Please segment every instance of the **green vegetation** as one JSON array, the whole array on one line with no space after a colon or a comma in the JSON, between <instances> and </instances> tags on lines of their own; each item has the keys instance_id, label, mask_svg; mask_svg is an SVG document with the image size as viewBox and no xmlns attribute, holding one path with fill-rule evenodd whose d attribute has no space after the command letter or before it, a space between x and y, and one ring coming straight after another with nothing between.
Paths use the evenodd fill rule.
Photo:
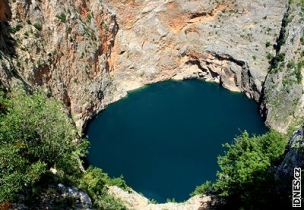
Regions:
<instances>
[{"instance_id":1,"label":"green vegetation","mask_svg":"<svg viewBox=\"0 0 304 210\"><path fill-rule=\"evenodd\" d=\"M286 29L287 25L291 22L292 18L290 16L289 18L289 13L287 13L289 12L285 13L283 18L280 32L279 36L276 41L277 43L276 47L274 48L276 48L276 52L278 53L283 45L286 43L287 36L286 35Z\"/></svg>"},{"instance_id":2,"label":"green vegetation","mask_svg":"<svg viewBox=\"0 0 304 210\"><path fill-rule=\"evenodd\" d=\"M19 22L16 26L11 29L11 32L14 34L20 30L23 26L22 26Z\"/></svg>"},{"instance_id":3,"label":"green vegetation","mask_svg":"<svg viewBox=\"0 0 304 210\"><path fill-rule=\"evenodd\" d=\"M109 195L106 190L107 190L106 185L116 185L123 189L127 189L128 188L126 184L123 179L119 178L114 179L114 180L108 177L108 175L103 172L102 169L91 167L89 167L86 172L79 181L78 185L80 189L83 189L87 191L90 196L93 200L93 204L95 208L102 209L111 209L116 210L125 209L121 201L115 200L113 196Z\"/></svg>"},{"instance_id":4,"label":"green vegetation","mask_svg":"<svg viewBox=\"0 0 304 210\"><path fill-rule=\"evenodd\" d=\"M293 69L294 70L293 74L295 75L297 84L300 84L302 80L302 76L303 78L301 71L304 65L304 62L302 61L296 64L294 60L292 60L294 59L290 60L288 64L287 63L287 67L290 69Z\"/></svg>"},{"instance_id":5,"label":"green vegetation","mask_svg":"<svg viewBox=\"0 0 304 210\"><path fill-rule=\"evenodd\" d=\"M60 182L67 185L75 186L87 192L93 200L94 207L98 209L125 209L121 202L114 199L106 190L108 185L116 185L126 189L127 187L123 179L121 178L112 179L100 169L91 167L85 172L80 171L81 158L87 153L88 141L84 139L79 139L76 129L71 120L64 111L63 106L53 99L47 97L40 91L35 91L31 94L27 94L24 90L20 89L13 89L11 93L0 90L0 182L0 206L4 205L17 199L17 195L24 190L31 192L26 199L31 203L36 203L38 194L43 191L52 192L50 186ZM74 202L72 198L66 198L63 205L73 205ZM56 176L49 171L54 167L57 171ZM55 198L54 202L61 205L63 201Z\"/></svg>"},{"instance_id":6,"label":"green vegetation","mask_svg":"<svg viewBox=\"0 0 304 210\"><path fill-rule=\"evenodd\" d=\"M292 61L291 59L287 65L288 68L295 68L296 66L295 62L292 58Z\"/></svg>"},{"instance_id":7,"label":"green vegetation","mask_svg":"<svg viewBox=\"0 0 304 210\"><path fill-rule=\"evenodd\" d=\"M249 133L245 132L236 138L233 144L224 144L223 146L227 148L225 155L218 158L218 161L221 171L217 173L218 180L213 184L208 181L204 184L196 188L192 195L197 194L214 192L226 201L228 209L267 209L279 205L285 201L283 198L279 198L276 192L276 184L273 173L271 170L272 166L276 164L283 154L287 143L286 137L279 133L274 131L271 131L265 135L249 137Z\"/></svg>"},{"instance_id":8,"label":"green vegetation","mask_svg":"<svg viewBox=\"0 0 304 210\"><path fill-rule=\"evenodd\" d=\"M27 30L24 34L24 38L26 38L26 40L29 36L29 32Z\"/></svg>"},{"instance_id":9,"label":"green vegetation","mask_svg":"<svg viewBox=\"0 0 304 210\"><path fill-rule=\"evenodd\" d=\"M88 12L87 17L88 22L90 22L93 17L93 16L90 12L89 14Z\"/></svg>"},{"instance_id":10,"label":"green vegetation","mask_svg":"<svg viewBox=\"0 0 304 210\"><path fill-rule=\"evenodd\" d=\"M64 13L60 13L62 14L56 16L57 18L61 20L62 23L66 23L66 15Z\"/></svg>"},{"instance_id":11,"label":"green vegetation","mask_svg":"<svg viewBox=\"0 0 304 210\"><path fill-rule=\"evenodd\" d=\"M295 74L297 81L298 84L302 83L301 82L303 77L301 71L304 66L304 61L302 61L298 63L295 69Z\"/></svg>"},{"instance_id":12,"label":"green vegetation","mask_svg":"<svg viewBox=\"0 0 304 210\"><path fill-rule=\"evenodd\" d=\"M300 39L302 45L304 45L304 34Z\"/></svg>"},{"instance_id":13,"label":"green vegetation","mask_svg":"<svg viewBox=\"0 0 304 210\"><path fill-rule=\"evenodd\" d=\"M270 70L274 70L276 73L278 70L279 64L285 60L285 53L279 53L274 57L272 57L271 54L268 54L267 57L269 59L271 59L269 63L270 63Z\"/></svg>"},{"instance_id":14,"label":"green vegetation","mask_svg":"<svg viewBox=\"0 0 304 210\"><path fill-rule=\"evenodd\" d=\"M42 25L38 23L35 23L33 26L39 31L43 30L42 29Z\"/></svg>"},{"instance_id":15,"label":"green vegetation","mask_svg":"<svg viewBox=\"0 0 304 210\"><path fill-rule=\"evenodd\" d=\"M301 6L301 10L304 11L304 0L289 0L289 4L293 4L291 3L297 4L300 8Z\"/></svg>"},{"instance_id":16,"label":"green vegetation","mask_svg":"<svg viewBox=\"0 0 304 210\"><path fill-rule=\"evenodd\" d=\"M171 198L167 198L166 202L169 203L169 202L173 203L177 203L176 202L175 198L169 199Z\"/></svg>"},{"instance_id":17,"label":"green vegetation","mask_svg":"<svg viewBox=\"0 0 304 210\"><path fill-rule=\"evenodd\" d=\"M15 90L17 91L7 95L7 99L1 98L2 111L0 123L0 141L1 145L0 152L0 171L1 169L0 180L0 202L12 199L17 192L21 190L24 185L31 185L40 179L42 175L46 173L52 166L61 169L68 167L73 171L76 158L84 155L83 144L75 144L71 142L76 138L76 133L71 121L61 112L59 104L44 97L42 93L35 93L34 95L28 96L20 90Z\"/></svg>"},{"instance_id":18,"label":"green vegetation","mask_svg":"<svg viewBox=\"0 0 304 210\"><path fill-rule=\"evenodd\" d=\"M267 58L270 62L274 57L271 53L267 53Z\"/></svg>"}]
</instances>

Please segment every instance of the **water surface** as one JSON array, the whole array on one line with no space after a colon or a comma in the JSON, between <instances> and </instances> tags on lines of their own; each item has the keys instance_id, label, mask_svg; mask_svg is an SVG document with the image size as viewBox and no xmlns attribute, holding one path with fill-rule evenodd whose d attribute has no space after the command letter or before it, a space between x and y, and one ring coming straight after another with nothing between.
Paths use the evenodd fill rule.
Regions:
<instances>
[{"instance_id":1,"label":"water surface","mask_svg":"<svg viewBox=\"0 0 304 210\"><path fill-rule=\"evenodd\" d=\"M248 99L245 95L228 91L216 84L204 82L199 80L190 80L186 81L168 81L147 86L143 88L129 93L128 97L110 105L89 124L87 134L91 143L88 158L90 164L100 167L111 176L118 176L123 175L128 185L148 198L157 200L159 202L165 202L168 198L183 201L188 199L194 188L207 180L214 181L216 172L219 168L217 164L217 156L225 153L221 143L231 143L236 135L245 130L250 133L261 134L267 131L258 113L258 105L253 101Z\"/></svg>"}]
</instances>

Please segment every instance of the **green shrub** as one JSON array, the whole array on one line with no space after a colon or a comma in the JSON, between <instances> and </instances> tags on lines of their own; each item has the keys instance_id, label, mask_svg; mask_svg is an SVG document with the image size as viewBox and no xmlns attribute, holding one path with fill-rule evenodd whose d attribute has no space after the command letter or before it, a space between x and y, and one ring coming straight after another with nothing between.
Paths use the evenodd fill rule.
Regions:
<instances>
[{"instance_id":1,"label":"green shrub","mask_svg":"<svg viewBox=\"0 0 304 210\"><path fill-rule=\"evenodd\" d=\"M271 59L269 63L270 63L270 68L272 69L276 69L279 65L279 64L285 60L285 53L280 53L278 54L274 57ZM268 54L267 57L268 59ZM269 58L271 57L270 55Z\"/></svg>"},{"instance_id":2,"label":"green shrub","mask_svg":"<svg viewBox=\"0 0 304 210\"><path fill-rule=\"evenodd\" d=\"M291 59L287 65L288 68L295 68L296 66L295 62L292 58L292 61Z\"/></svg>"},{"instance_id":3,"label":"green shrub","mask_svg":"<svg viewBox=\"0 0 304 210\"><path fill-rule=\"evenodd\" d=\"M212 187L212 183L211 181L207 181L201 185L196 187L194 191L194 193L193 191L190 195L192 196L202 194L209 194L211 193L213 189Z\"/></svg>"},{"instance_id":4,"label":"green shrub","mask_svg":"<svg viewBox=\"0 0 304 210\"><path fill-rule=\"evenodd\" d=\"M20 30L23 26L22 26L19 22L16 26L11 29L11 32L14 34Z\"/></svg>"},{"instance_id":5,"label":"green shrub","mask_svg":"<svg viewBox=\"0 0 304 210\"><path fill-rule=\"evenodd\" d=\"M93 200L93 204L96 208L101 209L114 209L112 210L121 209L125 209L125 208L121 201L120 201L116 199L112 196L107 193L107 187L105 186L109 185L109 181L110 179L107 174L102 171L102 169L93 167L89 167L80 180L79 187L84 190L87 191L90 196Z\"/></svg>"},{"instance_id":6,"label":"green shrub","mask_svg":"<svg viewBox=\"0 0 304 210\"><path fill-rule=\"evenodd\" d=\"M196 188L193 194L215 192L227 202L227 207L231 209L266 209L272 207L275 203L279 203L278 198L276 195L276 188L274 176L270 169L272 165L276 163L283 154L287 143L286 137L275 131L270 131L269 133L259 136L249 137L249 133L245 132L236 138L233 144L225 144L223 145L227 150L224 155L218 157L218 161L221 171L217 173L217 178L216 182L212 184L208 181L204 184Z\"/></svg>"},{"instance_id":7,"label":"green shrub","mask_svg":"<svg viewBox=\"0 0 304 210\"><path fill-rule=\"evenodd\" d=\"M94 16L90 13L88 13L86 19L87 17L88 22L90 22L93 17Z\"/></svg>"},{"instance_id":8,"label":"green shrub","mask_svg":"<svg viewBox=\"0 0 304 210\"><path fill-rule=\"evenodd\" d=\"M297 80L297 82L299 85L302 81L302 77L303 79L302 73L301 71L304 65L304 62L302 61L303 62L299 62L296 67L295 71L295 75Z\"/></svg>"},{"instance_id":9,"label":"green shrub","mask_svg":"<svg viewBox=\"0 0 304 210\"><path fill-rule=\"evenodd\" d=\"M73 143L77 136L76 130L72 122L63 111L62 105L54 100L48 98L41 92L36 92L29 96L21 90L14 90L9 94L0 94L1 107L0 122L0 182L0 203L6 200L12 200L16 194L25 186L33 186L52 167L66 171L70 171L74 173L79 169L78 160L79 156L84 156L88 144L84 141L81 143Z\"/></svg>"},{"instance_id":10,"label":"green shrub","mask_svg":"<svg viewBox=\"0 0 304 210\"><path fill-rule=\"evenodd\" d=\"M42 25L38 23L35 23L33 26L39 31L43 30L42 29Z\"/></svg>"},{"instance_id":11,"label":"green shrub","mask_svg":"<svg viewBox=\"0 0 304 210\"><path fill-rule=\"evenodd\" d=\"M300 39L302 45L304 45L304 37L303 35Z\"/></svg>"},{"instance_id":12,"label":"green shrub","mask_svg":"<svg viewBox=\"0 0 304 210\"><path fill-rule=\"evenodd\" d=\"M62 14L55 16L60 19L62 23L66 23L66 15L64 13L60 13Z\"/></svg>"}]
</instances>

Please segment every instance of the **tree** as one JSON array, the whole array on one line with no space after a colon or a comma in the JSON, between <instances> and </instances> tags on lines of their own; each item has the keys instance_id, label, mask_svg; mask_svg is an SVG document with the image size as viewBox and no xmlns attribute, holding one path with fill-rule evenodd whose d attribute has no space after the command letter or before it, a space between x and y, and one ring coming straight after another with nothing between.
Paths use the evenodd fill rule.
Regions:
<instances>
[{"instance_id":1,"label":"tree","mask_svg":"<svg viewBox=\"0 0 304 210\"><path fill-rule=\"evenodd\" d=\"M13 199L15 194L25 186L32 185L37 181L52 167L62 169L66 172L75 170L79 170L78 161L79 156L85 155L87 145L87 141L77 142L77 134L74 125L64 112L63 106L53 99L47 98L43 93L38 91L30 95L19 89L15 89L10 93L6 95L1 91L0 98L0 156L0 203L4 201Z\"/></svg>"},{"instance_id":2,"label":"tree","mask_svg":"<svg viewBox=\"0 0 304 210\"><path fill-rule=\"evenodd\" d=\"M250 137L248 133L244 132L236 138L233 144L225 144L223 145L227 150L224 155L218 157L218 161L221 171L217 173L218 180L211 186L210 182L207 182L196 189L196 193L203 193L214 192L226 200L228 209L263 209L273 207L279 203L276 196L276 185L273 172L271 167L275 164L278 159L283 155L287 141L286 137L275 131L271 131L266 134L259 136Z\"/></svg>"}]
</instances>

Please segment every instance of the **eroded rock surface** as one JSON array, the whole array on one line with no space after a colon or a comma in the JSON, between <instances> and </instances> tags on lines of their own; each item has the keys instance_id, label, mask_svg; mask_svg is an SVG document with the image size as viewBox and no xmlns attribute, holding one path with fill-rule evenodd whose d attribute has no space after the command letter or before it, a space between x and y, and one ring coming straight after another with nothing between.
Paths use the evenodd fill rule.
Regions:
<instances>
[{"instance_id":1,"label":"eroded rock surface","mask_svg":"<svg viewBox=\"0 0 304 210\"><path fill-rule=\"evenodd\" d=\"M0 76L3 84L8 87L14 83L13 77L32 87L42 87L48 95L52 95L64 103L81 133L87 121L108 104L126 95L127 91L140 87L146 84L171 79L201 78L218 83L232 91L243 92L249 97L259 102L263 101L262 105L267 125L284 132L297 114L303 114L302 81L297 85L288 86L289 92L282 87L292 76L288 72L270 75L264 84L266 76L271 67L270 55L286 54L284 69L292 69L286 66L293 59L296 64L303 60L302 49L304 44L300 41L303 34L303 13L297 4L289 5L287 0L221 1L212 0L208 1L160 0L151 1L145 0L125 0L55 1L17 0L10 3L11 11L7 10L7 0L0 8L3 29L0 44L2 54ZM277 47L283 27L285 29L286 42ZM284 27L282 23L287 12L291 21ZM12 20L9 27L4 22L10 19L12 13ZM294 92L292 97L287 96L290 92ZM281 107L274 104L281 103ZM265 95L276 96L272 98ZM12 49L7 49L10 44ZM287 106L288 111L283 110Z\"/></svg>"},{"instance_id":2,"label":"eroded rock surface","mask_svg":"<svg viewBox=\"0 0 304 210\"><path fill-rule=\"evenodd\" d=\"M116 12L120 29L116 37L114 50L112 55L113 63L113 76L122 89L133 89L144 84L172 78L180 79L184 78L201 77L209 81L214 81L233 91L244 92L250 97L258 101L262 90L262 84L265 78L269 66L266 53L275 53L274 49L266 47L267 41L274 45L279 35L283 16L287 8L287 1L283 0L279 1L221 1L196 1L169 0L165 1L105 1Z\"/></svg>"},{"instance_id":3,"label":"eroded rock surface","mask_svg":"<svg viewBox=\"0 0 304 210\"><path fill-rule=\"evenodd\" d=\"M264 84L264 91L262 103L262 108L264 112L266 120L266 124L272 126L279 131L284 132L287 130L289 125L303 122L304 99L303 90L303 86L304 82L303 78L304 64L304 13L299 6L293 5L289 6L284 16L280 33L279 38L278 36L277 45L273 47L276 49L276 53L272 55L270 54L267 56L271 57L269 72Z\"/></svg>"},{"instance_id":4,"label":"eroded rock surface","mask_svg":"<svg viewBox=\"0 0 304 210\"><path fill-rule=\"evenodd\" d=\"M64 103L80 131L82 130L86 121L103 108L107 104L118 98L120 94L115 92L115 85L109 74L109 66L108 62L114 42L114 38L118 28L115 19L115 15L109 11L105 5L99 0L83 1L79 0L75 1L70 0L66 1L39 1L31 0L27 1L19 0L11 2L12 20L7 28L16 44L16 51L13 59L7 59L3 58L1 64L1 82L8 87L14 83L13 77L17 78L33 88L40 87L49 95L55 97Z\"/></svg>"}]
</instances>

